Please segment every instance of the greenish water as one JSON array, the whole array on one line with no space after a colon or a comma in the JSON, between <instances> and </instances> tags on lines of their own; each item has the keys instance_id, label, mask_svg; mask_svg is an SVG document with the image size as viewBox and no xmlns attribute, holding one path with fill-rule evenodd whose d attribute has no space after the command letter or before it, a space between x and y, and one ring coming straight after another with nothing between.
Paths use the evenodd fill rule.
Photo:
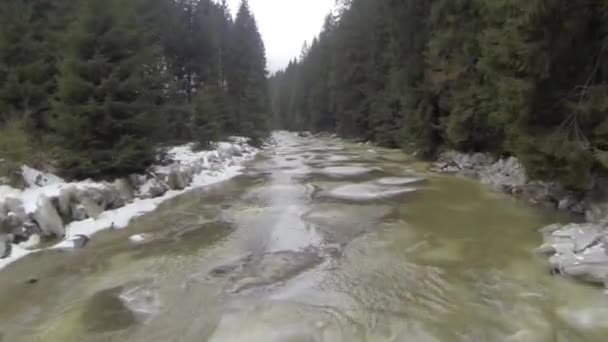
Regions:
<instances>
[{"instance_id":1,"label":"greenish water","mask_svg":"<svg viewBox=\"0 0 608 342\"><path fill-rule=\"evenodd\" d=\"M532 251L540 242L538 227L564 219L496 193L475 182L459 178L426 174L424 165L409 160L399 152L354 145L331 140L297 138L293 135L279 134L279 147L266 151L247 167L245 174L230 181L184 195L164 204L158 211L134 221L127 230L99 232L84 250L37 253L17 262L0 272L0 341L455 341L604 341L608 330L608 298L602 290L551 276ZM427 177L427 182L406 185L416 191L384 197L385 192L406 187L375 185L378 178L389 177ZM355 191L350 198L332 196L334 189L354 183L371 184L380 191L371 197ZM140 245L129 242L130 235L147 233L151 238ZM334 166L357 166L352 168L325 169Z\"/></svg>"}]
</instances>

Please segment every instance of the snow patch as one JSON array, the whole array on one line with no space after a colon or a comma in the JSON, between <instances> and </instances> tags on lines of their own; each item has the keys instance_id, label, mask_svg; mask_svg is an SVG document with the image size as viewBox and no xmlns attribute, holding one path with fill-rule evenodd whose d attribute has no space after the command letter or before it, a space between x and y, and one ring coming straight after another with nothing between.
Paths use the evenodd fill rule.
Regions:
<instances>
[{"instance_id":1,"label":"snow patch","mask_svg":"<svg viewBox=\"0 0 608 342\"><path fill-rule=\"evenodd\" d=\"M90 236L102 230L111 228L116 229L126 228L133 219L157 209L160 204L194 189L225 181L238 175L242 172L244 162L253 159L259 150L247 145L247 138L233 137L230 143L226 142L215 144L217 150L205 151L194 151L195 144L188 144L171 148L167 152L167 156L173 161L173 165L152 167L152 171L160 173L170 170L174 167L200 166L192 177L190 184L182 190L171 190L158 197L152 198L136 198L130 203L116 209L105 211L96 219L91 218L81 221L72 222L66 226L66 238L48 249L65 248L75 248L75 240L78 235ZM0 186L0 201L9 197L21 199L26 213L30 214L36 212L40 197L57 198L60 194L61 190L68 187L77 189L104 188L109 187L110 183L88 181L68 183L54 175L41 172L28 167L24 165L22 172L28 186L25 190L20 190L7 186ZM45 249L29 250L17 245L13 245L12 252L8 258L0 259L0 270L15 261L29 254L39 252Z\"/></svg>"},{"instance_id":2,"label":"snow patch","mask_svg":"<svg viewBox=\"0 0 608 342\"><path fill-rule=\"evenodd\" d=\"M41 187L53 184L62 183L66 183L63 179L51 173L46 173L29 167L25 165L21 167L21 171L23 179L28 187Z\"/></svg>"}]
</instances>

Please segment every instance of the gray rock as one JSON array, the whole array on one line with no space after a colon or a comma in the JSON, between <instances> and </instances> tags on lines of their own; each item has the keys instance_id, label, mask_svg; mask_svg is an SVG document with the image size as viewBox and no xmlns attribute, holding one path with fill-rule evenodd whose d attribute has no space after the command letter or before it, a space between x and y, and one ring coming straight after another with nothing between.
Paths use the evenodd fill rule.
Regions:
<instances>
[{"instance_id":1,"label":"gray rock","mask_svg":"<svg viewBox=\"0 0 608 342\"><path fill-rule=\"evenodd\" d=\"M537 251L543 253L550 255L549 263L553 269L566 276L578 279L583 281L604 284L608 284L608 255L607 251L608 245L606 234L602 227L592 224L575 224L563 225L554 224L541 229L545 242Z\"/></svg>"},{"instance_id":2,"label":"gray rock","mask_svg":"<svg viewBox=\"0 0 608 342\"><path fill-rule=\"evenodd\" d=\"M23 224L24 235L29 237L30 236L34 234L42 235L42 231L41 229L37 223L31 220L30 220Z\"/></svg>"},{"instance_id":3,"label":"gray rock","mask_svg":"<svg viewBox=\"0 0 608 342\"><path fill-rule=\"evenodd\" d=\"M9 197L0 202L0 233L11 234L22 236L23 234L23 224L29 220L28 216L26 214L20 199L13 198Z\"/></svg>"},{"instance_id":4,"label":"gray rock","mask_svg":"<svg viewBox=\"0 0 608 342\"><path fill-rule=\"evenodd\" d=\"M132 174L128 176L128 181L132 188L135 189L139 188L144 184L146 183L146 176L137 174Z\"/></svg>"},{"instance_id":5,"label":"gray rock","mask_svg":"<svg viewBox=\"0 0 608 342\"><path fill-rule=\"evenodd\" d=\"M59 237L63 237L65 234L65 228L62 220L52 202L48 197L43 195L38 198L38 206L34 213L32 214L33 218L41 229L44 236L49 236L53 235Z\"/></svg>"},{"instance_id":6,"label":"gray rock","mask_svg":"<svg viewBox=\"0 0 608 342\"><path fill-rule=\"evenodd\" d=\"M90 239L88 236L84 235L75 235L74 237L70 238L70 241L72 241L74 245L74 248L83 248L87 245L90 240Z\"/></svg>"},{"instance_id":7,"label":"gray rock","mask_svg":"<svg viewBox=\"0 0 608 342\"><path fill-rule=\"evenodd\" d=\"M5 206L9 213L13 213L22 223L27 221L28 217L25 211L23 204L21 200L17 198L15 198L9 197L5 199Z\"/></svg>"},{"instance_id":8,"label":"gray rock","mask_svg":"<svg viewBox=\"0 0 608 342\"><path fill-rule=\"evenodd\" d=\"M126 178L122 178L115 180L115 181L113 185L114 187L118 192L119 196L124 203L128 203L132 201L134 198L134 192L133 188L130 183Z\"/></svg>"},{"instance_id":9,"label":"gray rock","mask_svg":"<svg viewBox=\"0 0 608 342\"><path fill-rule=\"evenodd\" d=\"M213 154L209 155L208 160L209 163L215 163L213 164L221 163L223 160L219 154L218 152L217 154Z\"/></svg>"},{"instance_id":10,"label":"gray rock","mask_svg":"<svg viewBox=\"0 0 608 342\"><path fill-rule=\"evenodd\" d=\"M81 221L85 220L90 217L89 216L88 212L85 206L81 204L75 204L71 206L71 211L72 219L75 221Z\"/></svg>"},{"instance_id":11,"label":"gray rock","mask_svg":"<svg viewBox=\"0 0 608 342\"><path fill-rule=\"evenodd\" d=\"M595 202L586 206L585 217L586 221L594 223L605 223L608 219L608 203L599 202Z\"/></svg>"},{"instance_id":12,"label":"gray rock","mask_svg":"<svg viewBox=\"0 0 608 342\"><path fill-rule=\"evenodd\" d=\"M139 190L139 195L143 198L153 198L161 196L165 194L169 190L168 186L164 183L155 178L150 178L147 182L143 184Z\"/></svg>"},{"instance_id":13,"label":"gray rock","mask_svg":"<svg viewBox=\"0 0 608 342\"><path fill-rule=\"evenodd\" d=\"M120 207L125 204L121 200L118 190L113 187L109 186L99 187L100 188L94 187L88 188L78 193L78 199L81 204L85 198L93 200L96 204L104 210L109 209Z\"/></svg>"},{"instance_id":14,"label":"gray rock","mask_svg":"<svg viewBox=\"0 0 608 342\"><path fill-rule=\"evenodd\" d=\"M104 208L100 206L97 202L90 198L86 197L81 197L81 204L78 206L74 208L79 211L81 207L84 208L87 217L90 218L97 219L103 213L104 209ZM74 216L80 216L77 218L81 218L81 213L79 212Z\"/></svg>"},{"instance_id":15,"label":"gray rock","mask_svg":"<svg viewBox=\"0 0 608 342\"><path fill-rule=\"evenodd\" d=\"M566 211L573 207L577 202L574 198L570 197L568 197L561 199L558 203L558 204L557 208L562 211Z\"/></svg>"},{"instance_id":16,"label":"gray rock","mask_svg":"<svg viewBox=\"0 0 608 342\"><path fill-rule=\"evenodd\" d=\"M223 159L228 159L237 156L239 157L243 155L242 152L239 147L238 147L234 145L223 145L223 144L218 147L218 151L220 155Z\"/></svg>"},{"instance_id":17,"label":"gray rock","mask_svg":"<svg viewBox=\"0 0 608 342\"><path fill-rule=\"evenodd\" d=\"M246 257L231 264L221 266L214 269L209 273L216 277L227 277L232 285L228 291L232 293L237 293L251 288L271 285L284 282L296 276L301 273L318 265L324 260L319 254L319 251L313 248L308 248L301 251L283 251L257 255L251 255Z\"/></svg>"},{"instance_id":18,"label":"gray rock","mask_svg":"<svg viewBox=\"0 0 608 342\"><path fill-rule=\"evenodd\" d=\"M391 177L387 178L382 178L377 180L376 182L381 185L392 186L400 186L418 184L423 183L427 180L425 178L415 177Z\"/></svg>"},{"instance_id":19,"label":"gray rock","mask_svg":"<svg viewBox=\"0 0 608 342\"><path fill-rule=\"evenodd\" d=\"M190 183L186 174L179 166L172 168L167 177L166 182L170 189L175 190L181 190L187 187Z\"/></svg>"},{"instance_id":20,"label":"gray rock","mask_svg":"<svg viewBox=\"0 0 608 342\"><path fill-rule=\"evenodd\" d=\"M9 235L0 235L0 259L3 259L9 257L12 251L12 247L11 240L8 236Z\"/></svg>"},{"instance_id":21,"label":"gray rock","mask_svg":"<svg viewBox=\"0 0 608 342\"><path fill-rule=\"evenodd\" d=\"M560 271L565 275L588 282L608 285L608 256L606 253L606 245L597 245L575 256L577 258L562 261Z\"/></svg>"},{"instance_id":22,"label":"gray rock","mask_svg":"<svg viewBox=\"0 0 608 342\"><path fill-rule=\"evenodd\" d=\"M559 241L567 239L571 240L574 244L574 252L577 253L584 250L599 240L603 235L603 231L599 228L595 226L587 224L578 225L577 223L572 225L568 225L561 229L553 232L552 236Z\"/></svg>"},{"instance_id":23,"label":"gray rock","mask_svg":"<svg viewBox=\"0 0 608 342\"><path fill-rule=\"evenodd\" d=\"M73 216L72 208L77 200L78 191L76 187L68 187L61 189L58 198L58 210L62 217L67 221L76 220Z\"/></svg>"},{"instance_id":24,"label":"gray rock","mask_svg":"<svg viewBox=\"0 0 608 342\"><path fill-rule=\"evenodd\" d=\"M360 202L388 199L399 197L416 191L415 189L402 187L388 188L385 186L380 186L368 183L361 183L359 184L350 184L338 187L327 192L325 196L336 199L349 201Z\"/></svg>"},{"instance_id":25,"label":"gray rock","mask_svg":"<svg viewBox=\"0 0 608 342\"><path fill-rule=\"evenodd\" d=\"M34 249L40 245L41 239L40 235L36 234L33 234L29 236L28 240L25 241L19 244L20 247L27 249Z\"/></svg>"}]
</instances>

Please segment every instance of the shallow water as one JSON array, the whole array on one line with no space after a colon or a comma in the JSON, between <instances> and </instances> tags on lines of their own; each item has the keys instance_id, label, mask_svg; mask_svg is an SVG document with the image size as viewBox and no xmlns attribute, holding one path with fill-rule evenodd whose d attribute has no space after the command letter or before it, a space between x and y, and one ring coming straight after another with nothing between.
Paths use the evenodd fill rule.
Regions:
<instances>
[{"instance_id":1,"label":"shallow water","mask_svg":"<svg viewBox=\"0 0 608 342\"><path fill-rule=\"evenodd\" d=\"M230 181L189 193L164 204L158 211L134 221L127 230L99 232L84 250L39 253L18 261L0 273L0 341L467 341L604 341L608 330L608 296L601 290L551 276L531 251L541 241L536 229L564 218L535 209L465 179L433 175L401 153L325 139L307 139L284 133L278 135L279 146L263 153L249 166L243 175ZM128 239L136 233L146 238L136 244Z\"/></svg>"}]
</instances>

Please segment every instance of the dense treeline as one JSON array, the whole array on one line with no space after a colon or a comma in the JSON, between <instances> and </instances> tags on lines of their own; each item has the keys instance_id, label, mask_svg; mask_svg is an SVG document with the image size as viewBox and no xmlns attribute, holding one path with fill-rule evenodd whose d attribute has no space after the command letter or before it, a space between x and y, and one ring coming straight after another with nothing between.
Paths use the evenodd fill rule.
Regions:
<instances>
[{"instance_id":1,"label":"dense treeline","mask_svg":"<svg viewBox=\"0 0 608 342\"><path fill-rule=\"evenodd\" d=\"M271 78L272 105L275 119L279 126L289 129L306 128L315 131L335 131L343 136L375 141L383 145L418 150L421 155L431 157L444 147L465 151L489 151L498 155L515 155L522 160L532 177L557 180L570 187L587 188L594 174L605 173L608 168L608 0L524 0L502 1L478 0L347 0L328 18L321 34L303 50L301 57Z\"/></svg>"},{"instance_id":2,"label":"dense treeline","mask_svg":"<svg viewBox=\"0 0 608 342\"><path fill-rule=\"evenodd\" d=\"M258 140L267 135L269 103L267 88L265 51L256 23L246 0L242 1L236 17L232 18L225 1L199 0L1 0L0 5L0 136L0 159L21 163L25 153L12 153L20 148L4 140L18 136L36 149L45 149L58 159L65 173L75 177L109 177L143 170L154 156L154 148L160 144L195 140L204 145L227 134L241 134Z\"/></svg>"}]
</instances>

